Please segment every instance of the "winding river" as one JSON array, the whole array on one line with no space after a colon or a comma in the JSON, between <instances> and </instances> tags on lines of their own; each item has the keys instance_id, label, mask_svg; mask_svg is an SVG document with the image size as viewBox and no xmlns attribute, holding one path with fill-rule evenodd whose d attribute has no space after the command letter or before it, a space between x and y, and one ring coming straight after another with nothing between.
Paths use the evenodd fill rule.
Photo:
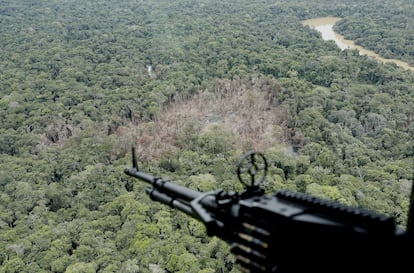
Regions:
<instances>
[{"instance_id":1,"label":"winding river","mask_svg":"<svg viewBox=\"0 0 414 273\"><path fill-rule=\"evenodd\" d=\"M351 40L347 40L341 35L333 31L333 27L335 23L342 19L337 17L323 17L321 18L317 18L304 21L303 20L303 24L317 30L321 33L324 40L333 40L342 50L347 49L357 49L361 55L366 55L377 59L383 62L392 62L399 66L409 70L414 71L414 67L411 66L407 63L399 60L391 59L386 59L382 57L374 52L357 45Z\"/></svg>"}]
</instances>

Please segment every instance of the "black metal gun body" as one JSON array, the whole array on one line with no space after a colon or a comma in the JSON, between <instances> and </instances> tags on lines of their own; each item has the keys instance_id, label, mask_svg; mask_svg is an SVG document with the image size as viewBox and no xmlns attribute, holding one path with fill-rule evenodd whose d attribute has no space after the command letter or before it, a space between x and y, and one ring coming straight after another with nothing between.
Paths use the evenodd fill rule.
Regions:
<instances>
[{"instance_id":1,"label":"black metal gun body","mask_svg":"<svg viewBox=\"0 0 414 273\"><path fill-rule=\"evenodd\" d=\"M367 211L342 205L338 203L290 191L280 191L272 195L265 195L263 191L253 180L243 193L226 193L222 191L203 193L178 185L168 180L139 171L135 163L133 168L126 169L125 173L152 185L147 191L152 200L161 202L179 210L199 220L205 224L209 236L216 236L229 243L239 265L247 272L278 272L282 273L319 272L343 272L356 273L381 271L382 272L412 272L414 267L410 267L409 248L414 243L412 234L397 227L393 218ZM249 167L254 166L253 177L259 169L254 161Z\"/></svg>"}]
</instances>

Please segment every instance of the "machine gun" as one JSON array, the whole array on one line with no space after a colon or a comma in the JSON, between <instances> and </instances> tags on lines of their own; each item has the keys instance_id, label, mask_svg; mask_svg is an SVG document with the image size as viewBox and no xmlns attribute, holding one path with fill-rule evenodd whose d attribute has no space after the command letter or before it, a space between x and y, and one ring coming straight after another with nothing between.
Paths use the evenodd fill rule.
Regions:
<instances>
[{"instance_id":1,"label":"machine gun","mask_svg":"<svg viewBox=\"0 0 414 273\"><path fill-rule=\"evenodd\" d=\"M282 190L268 196L260 186L267 174L268 164L262 153L248 152L239 161L237 171L238 178L246 187L243 192L225 192L221 190L204 193L190 189L163 178L139 171L134 148L133 149L133 167L125 169L125 174L139 179L151 185L147 190L150 198L175 208L204 223L208 235L218 237L227 242L241 270L245 272L267 272L290 273L315 272L326 273L345 272L349 273L376 272L414 272L410 259L410 247L414 241L410 228L411 216L406 230L397 226L393 218L363 209L343 205L339 203L296 192Z\"/></svg>"}]
</instances>

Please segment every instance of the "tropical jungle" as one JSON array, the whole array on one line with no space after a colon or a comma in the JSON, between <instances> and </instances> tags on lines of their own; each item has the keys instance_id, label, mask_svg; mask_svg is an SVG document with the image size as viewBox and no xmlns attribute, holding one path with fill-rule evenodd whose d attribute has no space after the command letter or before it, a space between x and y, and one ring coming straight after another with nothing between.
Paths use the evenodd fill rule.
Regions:
<instances>
[{"instance_id":1,"label":"tropical jungle","mask_svg":"<svg viewBox=\"0 0 414 273\"><path fill-rule=\"evenodd\" d=\"M406 225L414 173L414 72L391 63L384 63L353 50L340 50L333 41L324 41L319 32L301 24L304 20L328 16L341 18L334 30L357 44L388 58L397 59L414 66L414 2L410 0L240 0L236 1L216 0L0 0L0 273L179 273L214 273L239 272L228 245L218 238L208 236L202 223L174 209L150 200L145 190L149 186L125 174L123 170L131 165L131 146L136 147L138 163L142 171L167 177L179 184L200 191L217 190L240 191L244 188L237 179L236 166L241 155L252 150L263 152L269 163L269 171L263 186L268 194L283 189L295 191L392 216L403 229Z\"/></svg>"}]
</instances>

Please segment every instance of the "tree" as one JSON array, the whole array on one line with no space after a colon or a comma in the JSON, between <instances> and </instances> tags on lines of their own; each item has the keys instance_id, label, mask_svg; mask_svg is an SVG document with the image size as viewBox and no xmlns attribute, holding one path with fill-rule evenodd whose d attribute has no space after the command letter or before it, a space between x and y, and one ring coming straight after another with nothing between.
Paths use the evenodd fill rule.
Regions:
<instances>
[{"instance_id":1,"label":"tree","mask_svg":"<svg viewBox=\"0 0 414 273\"><path fill-rule=\"evenodd\" d=\"M220 154L224 154L224 155L228 154L234 145L235 140L233 134L228 130L217 124L212 124L214 125L209 126L205 131L201 133L198 139L198 145L202 151L216 155Z\"/></svg>"},{"instance_id":2,"label":"tree","mask_svg":"<svg viewBox=\"0 0 414 273\"><path fill-rule=\"evenodd\" d=\"M302 174L304 175L298 175L295 180L295 183L298 190L302 192L306 192L308 186L314 183L313 177L310 175L306 175Z\"/></svg>"},{"instance_id":3,"label":"tree","mask_svg":"<svg viewBox=\"0 0 414 273\"><path fill-rule=\"evenodd\" d=\"M199 265L197 257L190 253L185 253L179 256L171 256L168 262L167 263L167 269L169 272L186 273L193 273L200 272L200 265Z\"/></svg>"},{"instance_id":4,"label":"tree","mask_svg":"<svg viewBox=\"0 0 414 273\"><path fill-rule=\"evenodd\" d=\"M338 201L341 197L339 190L334 186L321 185L314 183L311 184L307 186L307 193L311 195L330 200Z\"/></svg>"},{"instance_id":5,"label":"tree","mask_svg":"<svg viewBox=\"0 0 414 273\"><path fill-rule=\"evenodd\" d=\"M188 179L188 183L185 185L191 188L202 192L206 192L215 190L218 188L218 184L214 176L210 174L198 174L200 175L196 175L190 176Z\"/></svg>"},{"instance_id":6,"label":"tree","mask_svg":"<svg viewBox=\"0 0 414 273\"><path fill-rule=\"evenodd\" d=\"M66 273L95 273L97 268L95 264L91 263L90 263L79 262L69 266L68 267L65 272Z\"/></svg>"}]
</instances>

